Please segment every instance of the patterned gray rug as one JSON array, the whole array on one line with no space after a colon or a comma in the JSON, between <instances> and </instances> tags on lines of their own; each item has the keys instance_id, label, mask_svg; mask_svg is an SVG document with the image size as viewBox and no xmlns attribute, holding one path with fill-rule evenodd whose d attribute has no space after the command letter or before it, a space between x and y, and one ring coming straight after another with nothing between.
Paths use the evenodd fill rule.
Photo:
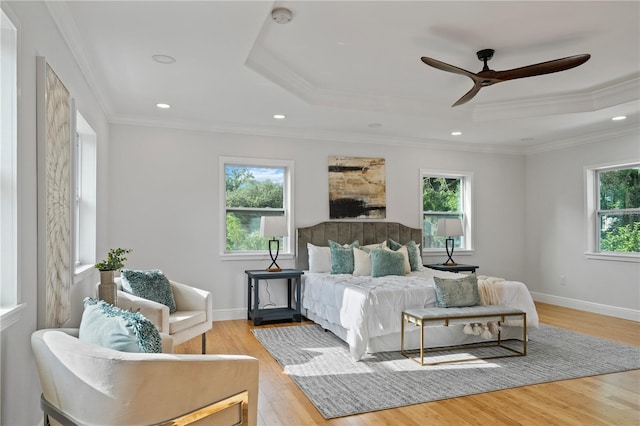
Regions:
<instances>
[{"instance_id":1,"label":"patterned gray rug","mask_svg":"<svg viewBox=\"0 0 640 426\"><path fill-rule=\"evenodd\" d=\"M542 325L531 333L527 348L527 356L474 361L423 367L394 351L365 356L359 363L351 360L346 344L330 332L325 332L317 324L252 330L255 336L297 384L326 419L444 399L547 382L632 370L640 368L640 348L628 346L549 326ZM451 352L432 355L443 358L455 355ZM514 343L514 348L521 349L520 342ZM481 353L467 351L475 356Z\"/></svg>"}]
</instances>

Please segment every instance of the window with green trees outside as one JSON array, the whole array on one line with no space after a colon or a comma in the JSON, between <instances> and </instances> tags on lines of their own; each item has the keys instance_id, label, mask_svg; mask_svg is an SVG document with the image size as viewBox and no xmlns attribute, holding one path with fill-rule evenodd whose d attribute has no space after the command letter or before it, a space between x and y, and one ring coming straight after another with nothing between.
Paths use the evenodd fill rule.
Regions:
<instances>
[{"instance_id":1,"label":"window with green trees outside","mask_svg":"<svg viewBox=\"0 0 640 426\"><path fill-rule=\"evenodd\" d=\"M454 237L454 247L459 248L470 249L470 230L468 219L470 215L470 175L442 173L427 171L421 171L422 181L422 207L423 229L423 246L425 250L434 249L441 249L445 247L445 237L436 235L438 220L444 218L458 218L462 219L465 236Z\"/></svg>"},{"instance_id":2,"label":"window with green trees outside","mask_svg":"<svg viewBox=\"0 0 640 426\"><path fill-rule=\"evenodd\" d=\"M640 253L640 163L629 167L597 170L598 206L596 211L597 217L597 225L598 247L600 252L619 252Z\"/></svg>"},{"instance_id":3,"label":"window with green trees outside","mask_svg":"<svg viewBox=\"0 0 640 426\"><path fill-rule=\"evenodd\" d=\"M225 185L225 234L226 238L225 253L252 253L268 251L268 237L260 237L260 226L261 216L281 216L287 214L289 192L288 187L290 168L285 165L263 165L263 162L257 161L251 164L224 163ZM290 245L285 241L290 239L280 237L282 253L291 253Z\"/></svg>"}]
</instances>

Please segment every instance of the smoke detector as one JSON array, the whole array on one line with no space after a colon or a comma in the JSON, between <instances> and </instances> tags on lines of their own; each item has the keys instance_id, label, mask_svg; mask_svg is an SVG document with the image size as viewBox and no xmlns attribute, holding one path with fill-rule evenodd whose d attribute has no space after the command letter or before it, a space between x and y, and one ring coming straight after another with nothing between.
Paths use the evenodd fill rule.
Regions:
<instances>
[{"instance_id":1,"label":"smoke detector","mask_svg":"<svg viewBox=\"0 0 640 426\"><path fill-rule=\"evenodd\" d=\"M289 23L292 19L292 13L289 9L283 8L277 8L272 10L271 16L273 21L279 24L284 24Z\"/></svg>"}]
</instances>

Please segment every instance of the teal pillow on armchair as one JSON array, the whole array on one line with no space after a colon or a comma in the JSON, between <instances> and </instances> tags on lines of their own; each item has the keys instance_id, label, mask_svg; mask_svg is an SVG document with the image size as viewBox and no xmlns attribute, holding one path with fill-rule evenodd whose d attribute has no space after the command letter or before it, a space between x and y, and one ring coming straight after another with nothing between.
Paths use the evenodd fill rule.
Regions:
<instances>
[{"instance_id":1,"label":"teal pillow on armchair","mask_svg":"<svg viewBox=\"0 0 640 426\"><path fill-rule=\"evenodd\" d=\"M131 352L158 353L162 352L162 344L159 332L153 323L139 313L126 311L98 299L86 298L84 302L84 309L79 329L79 339L91 343L104 347L124 352Z\"/></svg>"},{"instance_id":2,"label":"teal pillow on armchair","mask_svg":"<svg viewBox=\"0 0 640 426\"><path fill-rule=\"evenodd\" d=\"M122 284L123 290L136 296L163 304L169 307L170 313L174 313L177 309L169 280L166 277L160 270L135 270L125 269L121 271Z\"/></svg>"}]
</instances>

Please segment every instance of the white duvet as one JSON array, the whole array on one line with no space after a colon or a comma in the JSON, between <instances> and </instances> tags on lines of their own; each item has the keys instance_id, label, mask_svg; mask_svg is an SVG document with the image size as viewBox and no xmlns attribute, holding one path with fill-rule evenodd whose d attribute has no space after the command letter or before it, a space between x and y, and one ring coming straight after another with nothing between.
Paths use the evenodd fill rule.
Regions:
<instances>
[{"instance_id":1,"label":"white duvet","mask_svg":"<svg viewBox=\"0 0 640 426\"><path fill-rule=\"evenodd\" d=\"M374 278L367 276L355 276L347 274L313 273L305 272L303 276L303 295L302 306L309 317L340 326L346 331L346 336L341 336L349 344L352 357L358 361L367 351L371 339L401 332L401 312L409 308L428 307L435 306L434 276L457 278L461 275L424 268L403 276L390 276ZM527 327L538 327L538 318L534 303L526 286L522 282L502 281L495 284L501 287L502 299L501 304L521 309L527 313ZM521 325L521 321L510 321L506 325L514 326Z\"/></svg>"}]
</instances>

